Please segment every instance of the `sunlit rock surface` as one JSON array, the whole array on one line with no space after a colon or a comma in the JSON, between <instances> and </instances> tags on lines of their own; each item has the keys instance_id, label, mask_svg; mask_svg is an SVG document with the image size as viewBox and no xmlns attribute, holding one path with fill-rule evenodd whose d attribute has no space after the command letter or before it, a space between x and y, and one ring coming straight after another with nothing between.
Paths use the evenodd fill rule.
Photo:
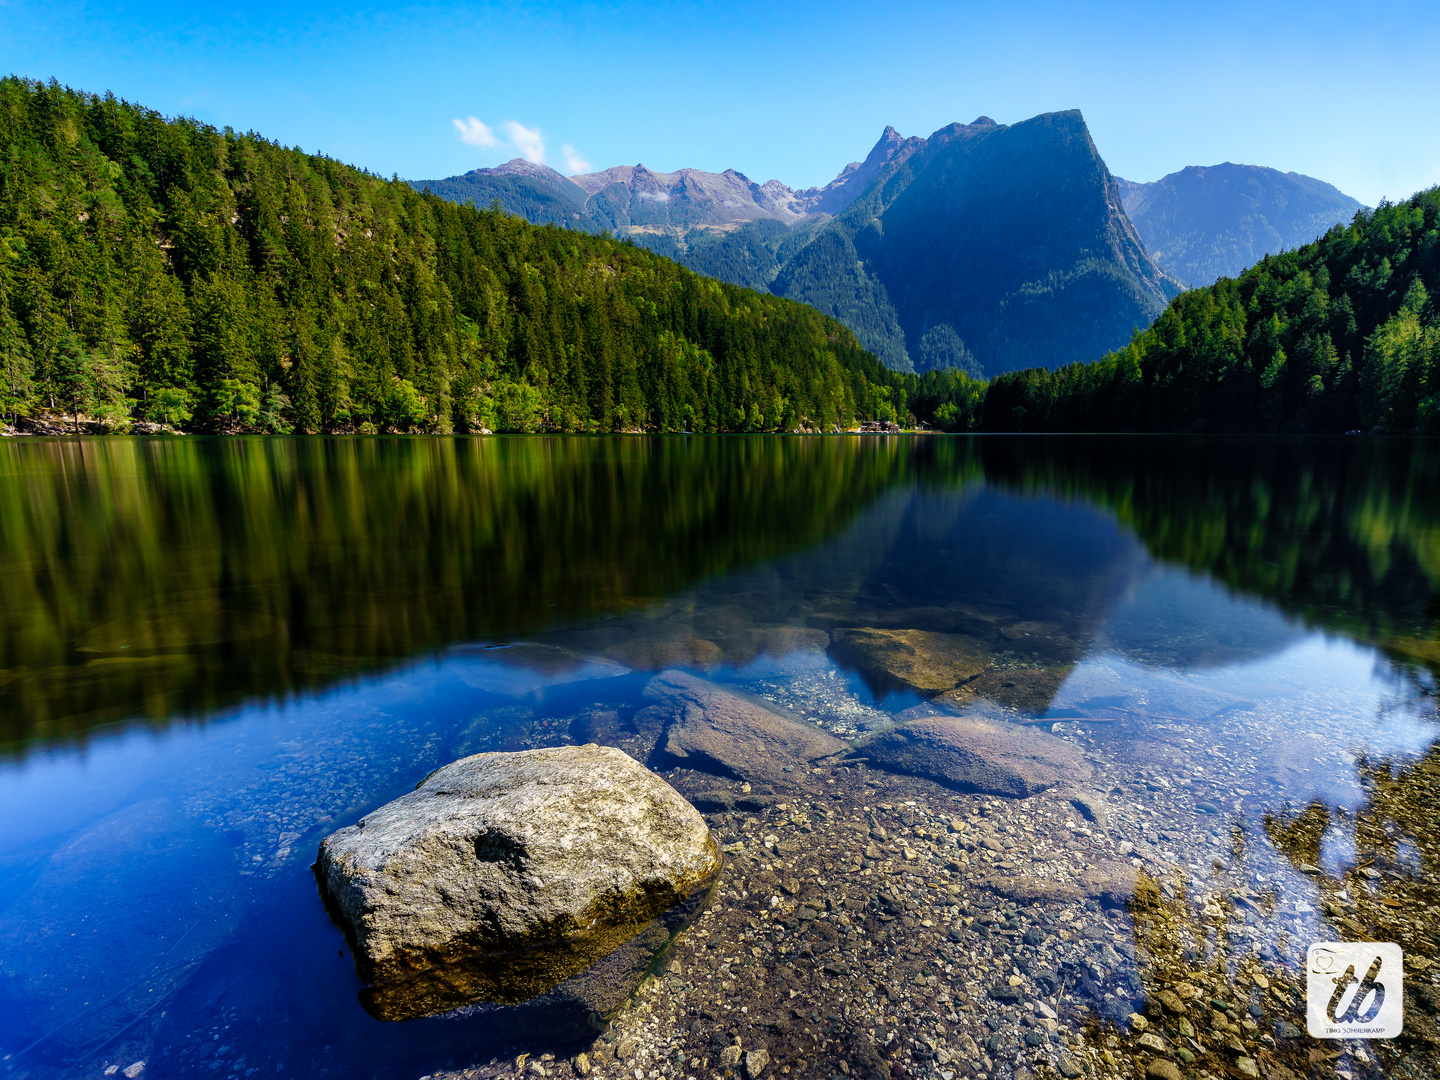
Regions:
<instances>
[{"instance_id":1,"label":"sunlit rock surface","mask_svg":"<svg viewBox=\"0 0 1440 1080\"><path fill-rule=\"evenodd\" d=\"M432 1015L478 1001L519 1004L553 989L630 941L655 918L704 892L720 868L720 855L703 818L675 790L618 749L589 745L471 756L436 770L413 791L324 839L315 871L326 901L353 941L359 975L373 985L363 999L372 1013L387 1020Z\"/></svg>"},{"instance_id":2,"label":"sunlit rock surface","mask_svg":"<svg viewBox=\"0 0 1440 1080\"><path fill-rule=\"evenodd\" d=\"M883 768L925 777L962 790L1021 797L1088 778L1092 772L1082 753L1069 742L1022 726L975 716L958 717L920 718L882 733L862 744L859 751Z\"/></svg>"}]
</instances>

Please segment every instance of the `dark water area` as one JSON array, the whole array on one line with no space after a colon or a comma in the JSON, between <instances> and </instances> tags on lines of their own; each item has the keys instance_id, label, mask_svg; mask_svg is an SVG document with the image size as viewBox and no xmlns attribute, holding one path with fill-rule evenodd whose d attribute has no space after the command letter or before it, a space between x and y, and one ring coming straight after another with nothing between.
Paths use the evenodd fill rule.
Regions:
<instances>
[{"instance_id":1,"label":"dark water area","mask_svg":"<svg viewBox=\"0 0 1440 1080\"><path fill-rule=\"evenodd\" d=\"M902 1075L1016 1077L1079 1062L1129 1075L1145 1029L1126 1020L1163 989L1239 980L1275 1011L1282 985L1303 987L1304 945L1335 937L1400 941L1406 949L1409 1040L1317 1059L1294 1010L1208 1030L1199 1010L1153 1022L1167 1056L1198 1077L1257 1066L1270 1075L1433 1075L1440 868L1436 680L1440 667L1440 446L1425 441L1134 438L642 438L148 439L6 440L0 450L0 1076L176 1075L414 1077L489 1063L518 1044L494 1013L382 1024L364 1011L348 945L319 902L310 867L320 840L465 754L599 741L640 756L692 799L724 789L710 826L734 851L723 890L653 994L679 1018L654 1047L623 1017L591 1053L600 1076L724 1077L705 1047L729 1015L765 1016L775 1075L863 1075L874 1052ZM1063 739L1086 756L1083 799L998 799L889 770L858 755L788 775L746 810L739 778L676 767L631 722L656 671L680 668L768 703L849 743L940 713L989 716ZM1085 894L1085 873L1105 864L1159 883L1149 901ZM799 1003L813 992L842 1011L812 1047ZM575 1046L525 1043L556 1076ZM815 920L770 931L769 917L795 908ZM1014 979L1029 997L994 997L996 979Z\"/></svg>"}]
</instances>

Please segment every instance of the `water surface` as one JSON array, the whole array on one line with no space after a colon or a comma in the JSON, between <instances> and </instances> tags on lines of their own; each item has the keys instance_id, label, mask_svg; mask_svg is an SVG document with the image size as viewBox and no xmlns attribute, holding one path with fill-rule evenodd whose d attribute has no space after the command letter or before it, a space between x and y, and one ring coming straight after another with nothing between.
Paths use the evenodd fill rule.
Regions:
<instances>
[{"instance_id":1,"label":"water surface","mask_svg":"<svg viewBox=\"0 0 1440 1080\"><path fill-rule=\"evenodd\" d=\"M850 741L935 710L928 697L876 670L836 660L836 632L857 626L945 635L984 653L985 670L955 706L1051 731L1086 751L1107 820L1088 822L1067 803L981 798L846 762L774 810L712 814L712 827L749 853L733 859L736 887L706 933L752 945L762 967L820 973L827 948L845 952L853 994L830 1050L810 1050L802 1072L828 1069L894 1025L917 1024L910 1073L1007 1076L1074 1048L1062 1031L955 1059L968 1021L992 1006L984 987L1010 969L1030 986L1048 947L967 935L994 907L1054 927L1096 915L982 884L999 874L1064 885L1093 857L1137 866L1162 885L1173 916L1201 919L1184 932L1128 910L1119 926L1135 948L1112 950L1052 999L1063 1021L1119 1024L1160 988L1166 948L1180 968L1253 964L1294 976L1306 942L1334 933L1402 940L1424 990L1440 954L1429 920L1437 896L1435 671L1440 662L1440 454L1430 443L1308 440L817 438L439 439L12 440L0 445L0 897L0 1070L9 1075L93 1075L144 1060L147 1075L414 1076L488 1060L508 1043L482 1016L383 1025L364 1014L344 937L324 916L309 870L319 840L461 755L589 740L634 743L627 723L655 671L680 667L761 697ZM763 934L761 881L805 874L806 857L842 864L857 890L929 882L937 898L909 938L883 918L801 946L794 927ZM894 1001L883 987L931 925L972 927L943 945L946 985ZM1382 1053L1316 1065L1268 1012L1246 1045L1315 1070L1394 1070ZM708 1039L706 994L768 1007L779 991L695 977L681 984L695 1002L677 1042ZM812 822L898 823L908 817L924 843L869 855L864 830L839 846ZM681 789L738 788L731 777L674 776ZM1424 1043L1410 1043L1406 1060L1434 1064ZM953 833L924 824L954 818L973 823ZM1418 1031L1435 997L1412 1000ZM850 889L835 869L820 892ZM654 1061L664 1076L695 1070Z\"/></svg>"}]
</instances>

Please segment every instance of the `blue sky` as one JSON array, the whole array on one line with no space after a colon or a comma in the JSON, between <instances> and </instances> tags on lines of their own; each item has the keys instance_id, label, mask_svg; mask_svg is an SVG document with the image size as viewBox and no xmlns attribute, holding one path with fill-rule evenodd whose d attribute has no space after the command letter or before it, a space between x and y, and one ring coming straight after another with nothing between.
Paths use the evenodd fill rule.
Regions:
<instances>
[{"instance_id":1,"label":"blue sky","mask_svg":"<svg viewBox=\"0 0 1440 1080\"><path fill-rule=\"evenodd\" d=\"M1046 111L1080 107L1112 172L1147 181L1187 165L1233 161L1307 172L1370 204L1440 183L1440 62L1440 5L1402 2L1379 8L1323 3L950 3L750 2L413 5L118 3L0 0L0 70L124 97L160 110L263 135L390 175L432 179L529 153L564 171L641 162L657 170L735 167L757 181L777 178L796 187L826 183L848 161L862 158L888 123L910 136L982 114L1010 123Z\"/></svg>"}]
</instances>

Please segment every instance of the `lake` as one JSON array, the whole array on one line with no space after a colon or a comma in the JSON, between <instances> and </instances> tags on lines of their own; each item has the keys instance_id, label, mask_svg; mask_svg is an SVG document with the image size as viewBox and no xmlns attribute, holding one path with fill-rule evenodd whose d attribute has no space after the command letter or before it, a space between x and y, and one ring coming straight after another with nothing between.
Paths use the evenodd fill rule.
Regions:
<instances>
[{"instance_id":1,"label":"lake","mask_svg":"<svg viewBox=\"0 0 1440 1080\"><path fill-rule=\"evenodd\" d=\"M1436 1075L1440 1000L1440 767L1435 680L1440 667L1440 447L1431 441L1276 438L780 437L19 439L0 448L0 1076L589 1076L703 1079L735 1075L991 1077L1118 1075L1160 1061L1187 1075ZM614 744L651 765L703 810L729 861L710 907L657 964L630 1006L581 1040L520 1032L503 1009L386 1023L366 1013L346 938L326 915L310 868L320 842L459 756L588 742ZM656 673L678 668L856 747L831 758L738 774L668 758L637 717ZM1394 941L1405 949L1405 1034L1399 1039L1320 1041L1305 1034L1306 950L1315 941ZM1026 798L960 783L932 763L888 761L869 744L957 714L1055 749L1070 775Z\"/></svg>"}]
</instances>

